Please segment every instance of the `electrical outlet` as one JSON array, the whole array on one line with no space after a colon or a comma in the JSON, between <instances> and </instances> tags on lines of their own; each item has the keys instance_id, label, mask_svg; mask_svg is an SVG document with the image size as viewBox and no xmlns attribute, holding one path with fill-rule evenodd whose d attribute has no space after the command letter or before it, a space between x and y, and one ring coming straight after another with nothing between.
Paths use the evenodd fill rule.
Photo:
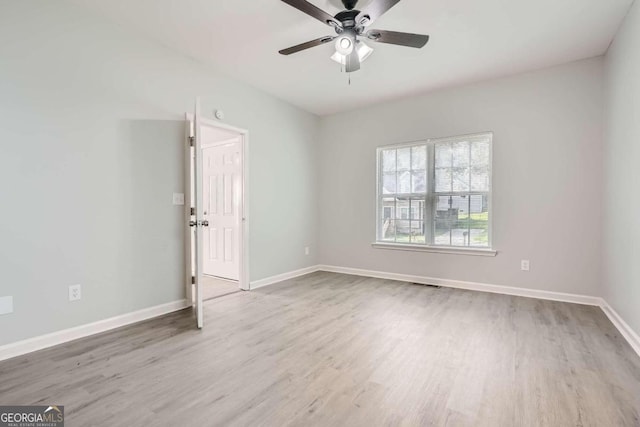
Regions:
<instances>
[{"instance_id":1,"label":"electrical outlet","mask_svg":"<svg viewBox=\"0 0 640 427\"><path fill-rule=\"evenodd\" d=\"M9 314L13 312L13 297L11 296L7 296L3 297L0 297L0 315L7 314Z\"/></svg>"},{"instance_id":2,"label":"electrical outlet","mask_svg":"<svg viewBox=\"0 0 640 427\"><path fill-rule=\"evenodd\" d=\"M77 284L79 285L75 285L69 286L69 301L73 301L80 300L81 298L81 285Z\"/></svg>"},{"instance_id":3,"label":"electrical outlet","mask_svg":"<svg viewBox=\"0 0 640 427\"><path fill-rule=\"evenodd\" d=\"M310 253L310 249L309 247L305 247L305 255L309 255Z\"/></svg>"},{"instance_id":4,"label":"electrical outlet","mask_svg":"<svg viewBox=\"0 0 640 427\"><path fill-rule=\"evenodd\" d=\"M521 270L524 271L530 271L530 261L528 260L521 260Z\"/></svg>"},{"instance_id":5,"label":"electrical outlet","mask_svg":"<svg viewBox=\"0 0 640 427\"><path fill-rule=\"evenodd\" d=\"M180 205L180 206L184 205L184 193L173 193L173 205Z\"/></svg>"}]
</instances>

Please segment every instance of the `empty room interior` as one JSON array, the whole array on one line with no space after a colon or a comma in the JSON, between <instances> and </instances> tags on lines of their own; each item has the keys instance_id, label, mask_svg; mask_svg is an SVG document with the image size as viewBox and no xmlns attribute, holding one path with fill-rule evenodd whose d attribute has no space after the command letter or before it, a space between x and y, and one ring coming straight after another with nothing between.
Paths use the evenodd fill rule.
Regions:
<instances>
[{"instance_id":1,"label":"empty room interior","mask_svg":"<svg viewBox=\"0 0 640 427\"><path fill-rule=\"evenodd\" d=\"M640 4L633 0L260 0L0 0L0 426L554 426L640 426Z\"/></svg>"}]
</instances>

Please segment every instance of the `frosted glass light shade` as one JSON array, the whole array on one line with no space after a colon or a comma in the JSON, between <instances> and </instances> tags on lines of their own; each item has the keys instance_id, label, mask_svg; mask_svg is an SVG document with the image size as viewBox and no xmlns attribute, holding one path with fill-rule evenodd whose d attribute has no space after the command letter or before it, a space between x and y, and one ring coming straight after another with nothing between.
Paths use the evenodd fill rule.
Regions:
<instances>
[{"instance_id":1,"label":"frosted glass light shade","mask_svg":"<svg viewBox=\"0 0 640 427\"><path fill-rule=\"evenodd\" d=\"M373 52L373 49L358 39L357 44L357 52L361 63L365 61ZM332 60L342 65L346 65L346 56L336 51L331 57Z\"/></svg>"}]
</instances>

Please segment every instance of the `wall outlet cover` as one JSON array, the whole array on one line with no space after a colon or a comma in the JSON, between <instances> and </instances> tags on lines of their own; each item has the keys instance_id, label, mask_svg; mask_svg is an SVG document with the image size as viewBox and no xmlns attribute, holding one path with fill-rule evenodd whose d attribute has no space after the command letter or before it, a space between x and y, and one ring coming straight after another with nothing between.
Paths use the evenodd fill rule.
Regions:
<instances>
[{"instance_id":1,"label":"wall outlet cover","mask_svg":"<svg viewBox=\"0 0 640 427\"><path fill-rule=\"evenodd\" d=\"M0 297L0 315L9 314L13 312L13 297L11 296L6 296L4 297Z\"/></svg>"},{"instance_id":2,"label":"wall outlet cover","mask_svg":"<svg viewBox=\"0 0 640 427\"><path fill-rule=\"evenodd\" d=\"M69 286L69 301L76 301L81 299L81 285L77 284L79 285L75 285Z\"/></svg>"},{"instance_id":3,"label":"wall outlet cover","mask_svg":"<svg viewBox=\"0 0 640 427\"><path fill-rule=\"evenodd\" d=\"M173 205L184 205L184 193L173 193Z\"/></svg>"},{"instance_id":4,"label":"wall outlet cover","mask_svg":"<svg viewBox=\"0 0 640 427\"><path fill-rule=\"evenodd\" d=\"M524 271L530 271L530 261L528 260L522 260L521 263L521 270Z\"/></svg>"}]
</instances>

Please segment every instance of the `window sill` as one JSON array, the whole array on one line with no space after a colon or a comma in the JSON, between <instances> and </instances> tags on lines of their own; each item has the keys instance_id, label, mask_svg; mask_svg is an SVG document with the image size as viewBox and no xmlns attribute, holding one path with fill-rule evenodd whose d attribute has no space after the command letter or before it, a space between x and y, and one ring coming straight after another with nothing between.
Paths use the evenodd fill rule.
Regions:
<instances>
[{"instance_id":1,"label":"window sill","mask_svg":"<svg viewBox=\"0 0 640 427\"><path fill-rule=\"evenodd\" d=\"M475 256L495 257L498 254L496 250L481 248L444 247L438 246L415 245L409 244L388 243L380 242L372 242L372 247L379 249L399 250L406 251L426 252L446 254L464 255Z\"/></svg>"}]
</instances>

